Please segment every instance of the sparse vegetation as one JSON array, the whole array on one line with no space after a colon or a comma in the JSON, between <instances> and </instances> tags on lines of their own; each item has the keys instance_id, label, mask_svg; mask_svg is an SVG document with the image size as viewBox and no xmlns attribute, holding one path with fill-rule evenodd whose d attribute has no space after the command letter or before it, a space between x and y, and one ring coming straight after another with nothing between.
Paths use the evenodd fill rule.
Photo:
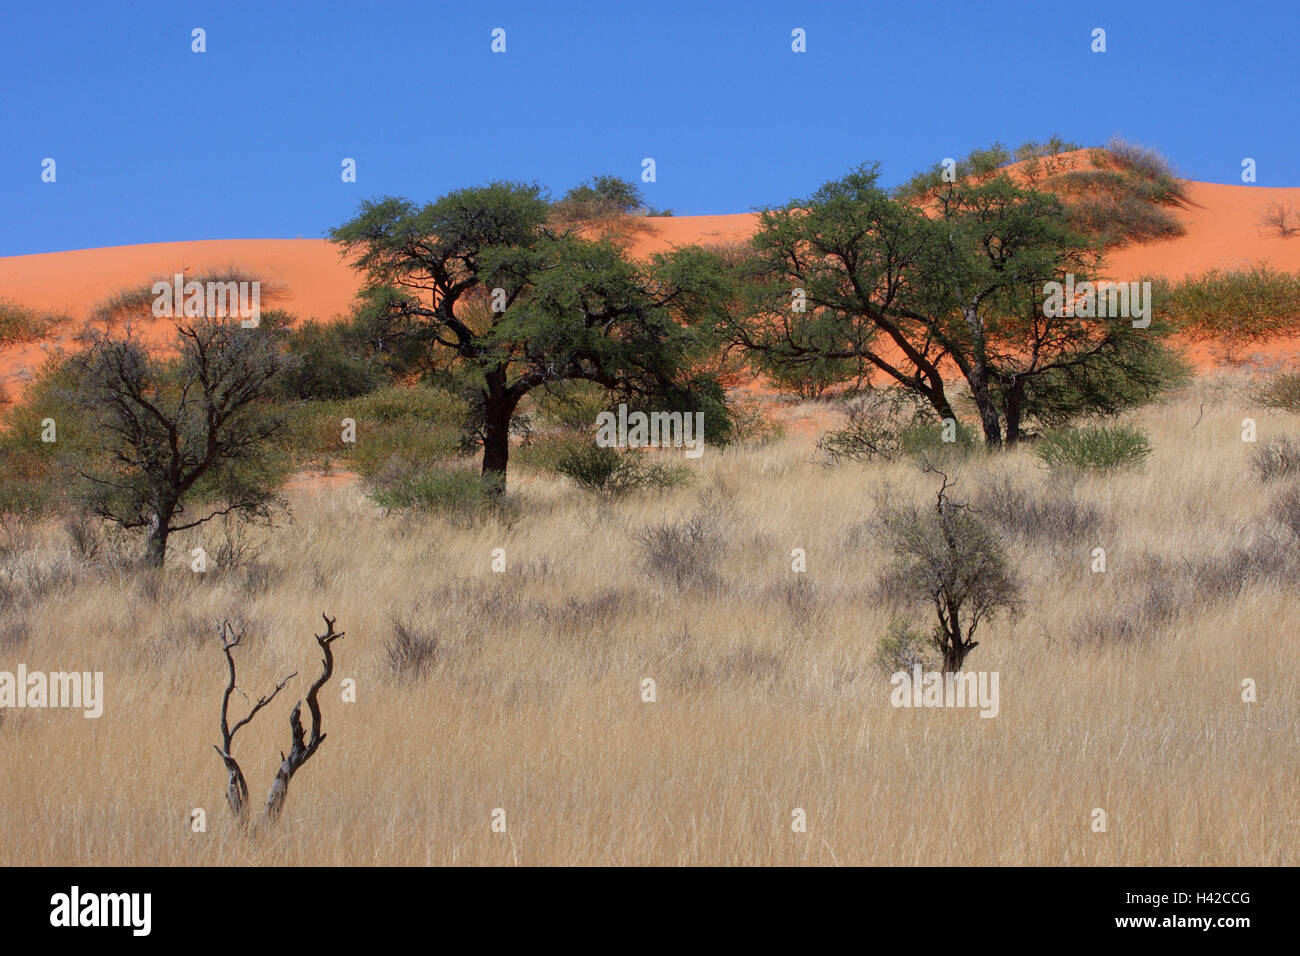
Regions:
<instances>
[{"instance_id":1,"label":"sparse vegetation","mask_svg":"<svg viewBox=\"0 0 1300 956\"><path fill-rule=\"evenodd\" d=\"M1272 812L1295 780L1294 706L1282 695L1263 720L1238 702L1223 671L1280 687L1299 666L1292 642L1270 640L1300 613L1300 442L1282 435L1241 453L1239 401L1151 403L1187 375L1158 323L1042 322L1034 287L1067 269L1097 266L1097 247L1157 229L1182 187L1159 155L1121 143L1092 152L1085 171L1072 143L1056 140L972 153L941 215L937 182L900 203L862 170L768 216L750 259L684 249L646 264L570 225L649 214L632 184L602 177L552 205L538 188L503 184L455 193L420 209L395 199L370 203L334 236L366 270L365 306L343 324L300 323L271 311L256 336L182 324L178 352L146 349L125 320L146 301L128 289L101 310L108 323L73 359L52 359L0 425L0 648L113 672L113 702L94 735L68 738L68 722L0 711L0 748L21 767L0 810L4 863L510 863L1292 864L1294 823ZM163 692L213 671L212 623L217 620L228 670L219 746L236 830L252 820L233 737L288 684L307 606L337 608L353 634L347 667L365 696L338 721L365 720L366 734L339 733L279 838L204 839L172 824L210 774L213 699ZM1004 671L1009 695L993 732L970 732L959 714L914 721L891 710L877 671L963 668L976 647L979 667ZM593 445L595 416L613 401L707 411L709 450L700 461ZM835 468L814 466L806 434L784 435L755 399L734 406L723 388L727 344L797 395L825 397L838 384L869 391L794 410L847 416L816 443ZM325 617L323 672L308 693L311 735L296 708L263 816L280 816L289 780L324 741L317 693L331 677L334 619ZM764 800L731 799L735 792L815 795L820 842L789 840ZM1079 849L1079 795L1101 787L1124 830ZM1282 373L1255 387L1259 404L1296 411L1300 373ZM291 524L251 529L233 519L292 501ZM211 563L203 574L162 561L171 547L203 546ZM484 836L483 809L515 806L510 841ZM1009 831L1005 787L972 786L972 767L1025 795ZM134 526L147 527L149 567L124 558ZM238 656L266 695L239 705ZM1122 207L1085 238L1075 230L1112 200ZM806 322L788 311L793 282L808 292ZM942 827L917 818L916 806L943 807ZM1015 155L1030 185L999 175ZM68 493L77 472L99 491ZM141 804L139 774L160 782ZM870 368L887 374L890 387L871 389ZM1240 494L1251 471L1270 485ZM523 474L504 491L507 459ZM411 740L434 739L413 761Z\"/></svg>"},{"instance_id":2,"label":"sparse vegetation","mask_svg":"<svg viewBox=\"0 0 1300 956\"><path fill-rule=\"evenodd\" d=\"M682 521L663 521L638 532L637 540L642 549L646 568L654 575L673 584L680 589L689 585L710 586L717 582L716 562L724 548L723 538L715 520L704 513L697 513Z\"/></svg>"},{"instance_id":3,"label":"sparse vegetation","mask_svg":"<svg viewBox=\"0 0 1300 956\"><path fill-rule=\"evenodd\" d=\"M391 621L391 633L384 647L386 658L393 674L404 679L419 679L426 676L438 657L439 648L437 636L411 619L394 617Z\"/></svg>"},{"instance_id":4,"label":"sparse vegetation","mask_svg":"<svg viewBox=\"0 0 1300 956\"><path fill-rule=\"evenodd\" d=\"M1293 205L1278 202L1266 206L1260 215L1259 224L1264 227L1274 231L1282 238L1287 238L1300 231L1300 214Z\"/></svg>"}]
</instances>

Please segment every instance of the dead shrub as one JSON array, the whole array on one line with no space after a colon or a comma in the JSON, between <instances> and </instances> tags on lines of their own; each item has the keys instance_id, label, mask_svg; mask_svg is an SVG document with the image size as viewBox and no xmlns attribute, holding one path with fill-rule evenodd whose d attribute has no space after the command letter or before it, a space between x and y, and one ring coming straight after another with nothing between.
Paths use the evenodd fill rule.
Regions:
<instances>
[{"instance_id":1,"label":"dead shrub","mask_svg":"<svg viewBox=\"0 0 1300 956\"><path fill-rule=\"evenodd\" d=\"M419 679L426 676L439 659L439 641L434 633L406 618L394 617L390 619L391 634L385 643L385 655L390 669L394 675L402 679Z\"/></svg>"},{"instance_id":2,"label":"dead shrub","mask_svg":"<svg viewBox=\"0 0 1300 956\"><path fill-rule=\"evenodd\" d=\"M690 584L711 586L717 583L716 563L723 553L724 543L715 522L708 516L698 513L690 518L679 522L666 521L648 528L637 534L636 539L642 548L645 567L653 575L682 588Z\"/></svg>"},{"instance_id":3,"label":"dead shrub","mask_svg":"<svg viewBox=\"0 0 1300 956\"><path fill-rule=\"evenodd\" d=\"M1251 461L1252 468L1262 481L1271 481L1300 472L1300 443L1285 436L1277 436L1257 446Z\"/></svg>"},{"instance_id":4,"label":"dead shrub","mask_svg":"<svg viewBox=\"0 0 1300 956\"><path fill-rule=\"evenodd\" d=\"M1102 513L1094 506L1053 490L1040 492L1017 486L1009 476L1001 475L981 489L975 498L974 510L987 516L1006 533L1030 540L1072 541L1092 535L1102 525Z\"/></svg>"}]
</instances>

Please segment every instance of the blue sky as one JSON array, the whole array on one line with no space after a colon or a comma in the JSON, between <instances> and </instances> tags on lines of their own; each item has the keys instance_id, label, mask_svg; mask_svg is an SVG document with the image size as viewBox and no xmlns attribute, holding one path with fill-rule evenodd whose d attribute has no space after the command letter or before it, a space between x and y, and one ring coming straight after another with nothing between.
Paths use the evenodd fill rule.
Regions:
<instances>
[{"instance_id":1,"label":"blue sky","mask_svg":"<svg viewBox=\"0 0 1300 956\"><path fill-rule=\"evenodd\" d=\"M557 193L600 172L639 180L643 157L655 158L658 181L643 185L649 203L684 214L739 212L801 196L864 160L881 160L887 186L939 160L997 140L1009 145L1056 135L1093 146L1116 134L1161 149L1189 179L1239 183L1242 157L1257 159L1259 185L1300 185L1297 63L1300 3L1146 2L840 2L604 2L438 3L428 2L173 2L10 3L0 28L0 255L203 238L318 237L353 214L360 198L392 194L425 202L451 189L499 178L539 181ZM191 29L206 29L207 53L191 53ZM357 183L340 181L343 157L357 160ZM806 30L807 53L791 52L791 29ZM506 29L506 53L491 53L491 30ZM1093 28L1107 30L1107 52L1090 51ZM41 182L41 162L56 159L57 182Z\"/></svg>"}]
</instances>

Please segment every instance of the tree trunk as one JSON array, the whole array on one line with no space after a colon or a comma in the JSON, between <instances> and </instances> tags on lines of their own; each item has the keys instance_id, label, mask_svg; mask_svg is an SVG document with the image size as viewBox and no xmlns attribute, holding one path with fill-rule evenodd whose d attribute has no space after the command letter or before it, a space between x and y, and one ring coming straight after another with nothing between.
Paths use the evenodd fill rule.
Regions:
<instances>
[{"instance_id":1,"label":"tree trunk","mask_svg":"<svg viewBox=\"0 0 1300 956\"><path fill-rule=\"evenodd\" d=\"M942 672L947 673L960 673L964 662L969 650L959 640L955 642L950 640L942 650Z\"/></svg>"},{"instance_id":2,"label":"tree trunk","mask_svg":"<svg viewBox=\"0 0 1300 956\"><path fill-rule=\"evenodd\" d=\"M151 516L147 530L145 562L148 566L160 568L164 565L168 537L170 533L170 523L175 511L175 505L164 503L156 508Z\"/></svg>"},{"instance_id":3,"label":"tree trunk","mask_svg":"<svg viewBox=\"0 0 1300 956\"><path fill-rule=\"evenodd\" d=\"M1006 443L1009 448L1015 446L1021 440L1021 421L1026 380L1017 376L1007 391L1004 401L1004 413L1006 421Z\"/></svg>"},{"instance_id":4,"label":"tree trunk","mask_svg":"<svg viewBox=\"0 0 1300 956\"><path fill-rule=\"evenodd\" d=\"M984 342L984 328L975 307L965 309L965 320L973 342L971 366L966 376L975 403L980 415L986 446L994 448L1002 447L1002 440L999 413L990 393Z\"/></svg>"},{"instance_id":5,"label":"tree trunk","mask_svg":"<svg viewBox=\"0 0 1300 956\"><path fill-rule=\"evenodd\" d=\"M904 387L910 390L919 392L931 405L941 420L950 418L956 421L956 415L947 397L941 382L930 386L910 384L903 381Z\"/></svg>"},{"instance_id":6,"label":"tree trunk","mask_svg":"<svg viewBox=\"0 0 1300 956\"><path fill-rule=\"evenodd\" d=\"M992 448L1001 447L1003 441L998 410L991 396L984 368L978 362L972 369L968 379L972 392L972 397L979 412L986 445Z\"/></svg>"},{"instance_id":7,"label":"tree trunk","mask_svg":"<svg viewBox=\"0 0 1300 956\"><path fill-rule=\"evenodd\" d=\"M489 391L484 408L484 421L482 477L488 488L488 493L496 496L504 494L509 456L509 434L511 421L520 396L502 387L504 378L502 373L499 380L489 380Z\"/></svg>"}]
</instances>

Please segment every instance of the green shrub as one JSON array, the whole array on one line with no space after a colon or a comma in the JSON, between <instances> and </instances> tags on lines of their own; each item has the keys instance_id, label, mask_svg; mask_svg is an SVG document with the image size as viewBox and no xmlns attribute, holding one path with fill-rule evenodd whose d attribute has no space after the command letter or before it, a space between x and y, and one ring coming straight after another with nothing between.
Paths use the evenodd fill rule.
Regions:
<instances>
[{"instance_id":1,"label":"green shrub","mask_svg":"<svg viewBox=\"0 0 1300 956\"><path fill-rule=\"evenodd\" d=\"M833 463L837 464L843 461L895 460L902 452L901 431L896 423L886 419L874 417L852 408L849 413L849 420L845 427L824 433L817 439L817 448Z\"/></svg>"},{"instance_id":2,"label":"green shrub","mask_svg":"<svg viewBox=\"0 0 1300 956\"><path fill-rule=\"evenodd\" d=\"M439 514L459 526L473 526L488 518L494 518L508 524L517 519L520 510L513 499L497 494L492 479L482 477L478 472L464 469L434 468L419 472L399 471L378 476L370 492L371 498L384 509L391 511L408 511Z\"/></svg>"},{"instance_id":3,"label":"green shrub","mask_svg":"<svg viewBox=\"0 0 1300 956\"><path fill-rule=\"evenodd\" d=\"M1129 425L1095 426L1053 430L1040 437L1034 445L1034 453L1053 470L1089 471L1107 473L1132 468L1141 470L1152 450L1146 435L1138 428Z\"/></svg>"},{"instance_id":4,"label":"green shrub","mask_svg":"<svg viewBox=\"0 0 1300 956\"><path fill-rule=\"evenodd\" d=\"M286 351L296 360L281 378L281 393L290 399L313 400L347 399L369 394L382 384L382 376L363 359L357 356L356 344L348 341L345 326L305 322L286 337Z\"/></svg>"},{"instance_id":5,"label":"green shrub","mask_svg":"<svg viewBox=\"0 0 1300 956\"><path fill-rule=\"evenodd\" d=\"M585 489L616 495L647 488L666 488L680 485L691 479L690 471L684 467L647 460L648 454L636 451L620 452L614 448L587 444L573 444L562 451L555 466L557 471L573 480Z\"/></svg>"},{"instance_id":6,"label":"green shrub","mask_svg":"<svg viewBox=\"0 0 1300 956\"><path fill-rule=\"evenodd\" d=\"M931 414L916 404L916 398L899 389L887 388L867 392L844 403L846 426L821 434L816 446L830 462L883 460L892 462L905 455L916 457L946 458L955 453L964 455L976 441L974 431L958 422L954 431L955 443L943 443L944 430L941 423L934 422Z\"/></svg>"},{"instance_id":7,"label":"green shrub","mask_svg":"<svg viewBox=\"0 0 1300 956\"><path fill-rule=\"evenodd\" d=\"M291 408L281 440L300 464L336 459L366 478L372 478L384 470L410 472L423 471L431 463L460 455L467 406L464 400L441 389L425 385L410 387L393 385L355 398L301 403ZM356 424L356 443L342 442L342 420L351 418Z\"/></svg>"},{"instance_id":8,"label":"green shrub","mask_svg":"<svg viewBox=\"0 0 1300 956\"><path fill-rule=\"evenodd\" d=\"M1114 137L1106 144L1106 150L1116 163L1131 176L1153 185L1153 194L1165 193L1169 198L1180 197L1183 192L1183 187L1175 169L1168 159L1156 150L1126 141L1118 137Z\"/></svg>"},{"instance_id":9,"label":"green shrub","mask_svg":"<svg viewBox=\"0 0 1300 956\"><path fill-rule=\"evenodd\" d=\"M933 669L930 651L933 642L928 635L912 626L905 618L896 617L891 622L885 635L879 639L873 657L873 664L887 676L903 671L910 674L918 663L926 671Z\"/></svg>"},{"instance_id":10,"label":"green shrub","mask_svg":"<svg viewBox=\"0 0 1300 956\"><path fill-rule=\"evenodd\" d=\"M73 485L69 479L84 462L92 432L87 413L72 400L71 393L77 381L69 360L50 357L42 366L25 390L20 400L0 414L0 512L29 511L48 513L59 508ZM44 442L47 420L52 421L55 441Z\"/></svg>"},{"instance_id":11,"label":"green shrub","mask_svg":"<svg viewBox=\"0 0 1300 956\"><path fill-rule=\"evenodd\" d=\"M904 455L916 461L936 463L964 459L982 447L982 443L975 429L964 422L953 420L951 426L943 422L918 420L904 428L899 435L899 444ZM951 435L954 440L946 442L945 435Z\"/></svg>"},{"instance_id":12,"label":"green shrub","mask_svg":"<svg viewBox=\"0 0 1300 956\"><path fill-rule=\"evenodd\" d=\"M781 438L784 434L783 424L766 416L760 403L754 400L742 398L734 401L730 407L733 429L733 439L736 444L764 445Z\"/></svg>"},{"instance_id":13,"label":"green shrub","mask_svg":"<svg viewBox=\"0 0 1300 956\"><path fill-rule=\"evenodd\" d=\"M1241 348L1279 336L1291 335L1300 330L1300 273L1282 272L1263 265L1237 271L1216 269L1176 282L1163 281L1153 284L1154 307L1181 332L1196 340L1220 342L1230 361Z\"/></svg>"}]
</instances>

